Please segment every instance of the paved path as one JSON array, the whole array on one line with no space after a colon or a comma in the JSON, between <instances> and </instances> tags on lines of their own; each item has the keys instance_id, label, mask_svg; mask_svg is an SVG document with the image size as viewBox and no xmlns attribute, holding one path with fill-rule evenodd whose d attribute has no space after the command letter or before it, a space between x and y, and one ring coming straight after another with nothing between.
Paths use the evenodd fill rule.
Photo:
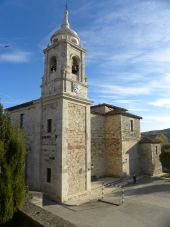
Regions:
<instances>
[{"instance_id":1,"label":"paved path","mask_svg":"<svg viewBox=\"0 0 170 227\"><path fill-rule=\"evenodd\" d=\"M113 205L95 201L87 203L83 205L77 206L66 207L59 205L52 204L44 207L45 209L66 219L82 227L147 227L170 227L170 180L143 179L135 185L131 185L125 188L125 203L120 206L115 206ZM115 198L112 196L109 196L106 198L113 202Z\"/></svg>"}]
</instances>

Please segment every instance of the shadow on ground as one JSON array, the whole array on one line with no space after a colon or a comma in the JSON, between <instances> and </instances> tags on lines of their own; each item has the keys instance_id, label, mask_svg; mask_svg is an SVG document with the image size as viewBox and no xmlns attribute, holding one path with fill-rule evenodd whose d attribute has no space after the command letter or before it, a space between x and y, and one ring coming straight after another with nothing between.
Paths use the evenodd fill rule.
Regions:
<instances>
[{"instance_id":1,"label":"shadow on ground","mask_svg":"<svg viewBox=\"0 0 170 227\"><path fill-rule=\"evenodd\" d=\"M51 198L44 194L43 197L43 206L57 205L58 203L55 201L51 199Z\"/></svg>"},{"instance_id":2,"label":"shadow on ground","mask_svg":"<svg viewBox=\"0 0 170 227\"><path fill-rule=\"evenodd\" d=\"M168 184L160 184L162 183L155 185L148 185L148 186L146 185L140 188L137 188L127 189L126 192L127 195L138 195L155 193L162 192L170 193L170 185Z\"/></svg>"}]
</instances>

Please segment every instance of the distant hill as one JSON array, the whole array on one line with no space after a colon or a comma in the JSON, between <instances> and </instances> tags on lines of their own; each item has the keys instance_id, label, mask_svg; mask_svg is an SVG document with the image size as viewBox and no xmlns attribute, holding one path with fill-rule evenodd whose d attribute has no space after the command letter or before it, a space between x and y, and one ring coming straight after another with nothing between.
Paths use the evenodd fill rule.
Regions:
<instances>
[{"instance_id":1,"label":"distant hill","mask_svg":"<svg viewBox=\"0 0 170 227\"><path fill-rule=\"evenodd\" d=\"M145 132L142 133L142 137L146 137L145 136L152 138L156 136L156 135L163 134L168 138L168 139L170 143L170 128L166 129L160 130L157 130Z\"/></svg>"}]
</instances>

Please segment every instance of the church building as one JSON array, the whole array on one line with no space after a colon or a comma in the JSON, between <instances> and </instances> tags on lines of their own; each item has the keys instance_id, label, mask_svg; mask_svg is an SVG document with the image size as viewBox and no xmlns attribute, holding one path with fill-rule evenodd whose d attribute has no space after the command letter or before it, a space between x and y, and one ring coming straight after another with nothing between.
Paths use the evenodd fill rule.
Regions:
<instances>
[{"instance_id":1,"label":"church building","mask_svg":"<svg viewBox=\"0 0 170 227\"><path fill-rule=\"evenodd\" d=\"M159 173L162 170L159 162L160 144L153 141L141 141L140 124L141 117L130 113L126 109L105 103L93 106L91 101L88 96L88 82L85 70L85 62L86 50L82 47L80 39L77 33L71 29L68 20L68 10L66 9L64 15L64 20L60 29L55 32L51 37L51 42L44 51L45 58L44 67L44 74L42 79L41 92L41 96L39 99L8 108L7 110L11 116L11 122L23 129L27 146L26 169L25 177L26 183L30 189L42 191L58 201L63 202L67 201L77 195L82 195L91 191L91 181L103 177L110 176L119 177L143 174L143 173L151 175ZM147 168L151 166L154 168Z\"/></svg>"}]
</instances>

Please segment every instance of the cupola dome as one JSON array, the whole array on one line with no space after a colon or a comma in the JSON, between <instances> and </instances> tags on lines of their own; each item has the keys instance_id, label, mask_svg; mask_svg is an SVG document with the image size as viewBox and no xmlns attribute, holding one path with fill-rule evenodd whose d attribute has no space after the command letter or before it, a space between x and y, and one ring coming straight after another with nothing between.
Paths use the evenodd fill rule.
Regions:
<instances>
[{"instance_id":1,"label":"cupola dome","mask_svg":"<svg viewBox=\"0 0 170 227\"><path fill-rule=\"evenodd\" d=\"M80 39L78 35L75 31L71 29L68 21L68 10L66 9L64 13L64 20L62 26L61 24L61 28L54 33L51 38L51 42L54 43L58 42L58 41L63 39L68 40L72 42L77 45L80 45Z\"/></svg>"}]
</instances>

